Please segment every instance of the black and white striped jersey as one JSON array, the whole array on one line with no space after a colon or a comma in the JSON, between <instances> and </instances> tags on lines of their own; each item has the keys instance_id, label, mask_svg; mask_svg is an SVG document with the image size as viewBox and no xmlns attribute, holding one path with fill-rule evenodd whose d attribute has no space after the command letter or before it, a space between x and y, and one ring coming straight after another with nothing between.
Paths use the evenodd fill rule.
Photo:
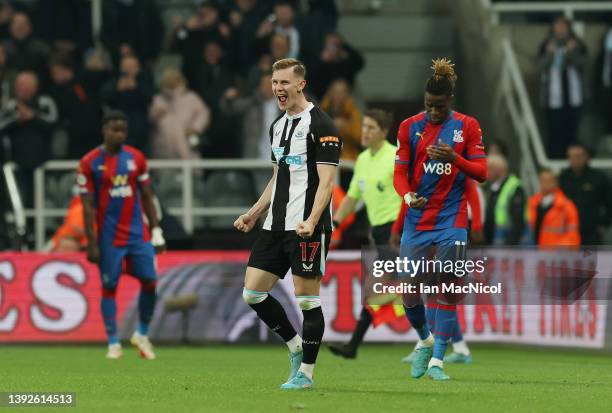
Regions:
<instances>
[{"instance_id":1,"label":"black and white striped jersey","mask_svg":"<svg viewBox=\"0 0 612 413\"><path fill-rule=\"evenodd\" d=\"M263 228L267 230L294 230L299 223L307 219L310 215L319 181L316 164L325 164L338 165L342 146L342 139L331 118L319 108L310 103L303 112L290 116L286 113L275 120L270 127L271 153L272 162L278 164L278 170L272 193L272 201ZM332 230L331 202L321 216L317 225L317 229Z\"/></svg>"}]
</instances>

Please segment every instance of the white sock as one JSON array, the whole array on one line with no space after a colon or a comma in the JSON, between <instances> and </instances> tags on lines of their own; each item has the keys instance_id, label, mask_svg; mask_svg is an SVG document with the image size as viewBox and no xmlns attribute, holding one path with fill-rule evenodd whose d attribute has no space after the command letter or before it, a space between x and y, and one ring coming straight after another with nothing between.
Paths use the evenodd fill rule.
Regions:
<instances>
[{"instance_id":1,"label":"white sock","mask_svg":"<svg viewBox=\"0 0 612 413\"><path fill-rule=\"evenodd\" d=\"M293 353L298 353L302 351L302 339L297 333L295 337L294 337L290 340L286 342L290 352Z\"/></svg>"},{"instance_id":2,"label":"white sock","mask_svg":"<svg viewBox=\"0 0 612 413\"><path fill-rule=\"evenodd\" d=\"M435 358L432 357L429 362L428 367L429 368L433 367L431 366L436 366L440 368L443 368L443 361L439 359Z\"/></svg>"},{"instance_id":3,"label":"white sock","mask_svg":"<svg viewBox=\"0 0 612 413\"><path fill-rule=\"evenodd\" d=\"M423 347L432 347L434 344L434 338L432 334L430 333L428 337L424 340L419 340L415 348L416 349Z\"/></svg>"},{"instance_id":4,"label":"white sock","mask_svg":"<svg viewBox=\"0 0 612 413\"><path fill-rule=\"evenodd\" d=\"M309 364L301 363L299 370L299 371L303 373L311 380L313 379L313 375L315 364Z\"/></svg>"},{"instance_id":5,"label":"white sock","mask_svg":"<svg viewBox=\"0 0 612 413\"><path fill-rule=\"evenodd\" d=\"M453 352L465 355L470 355L470 352L465 340L463 340L459 342L453 342L452 345L453 348Z\"/></svg>"}]
</instances>

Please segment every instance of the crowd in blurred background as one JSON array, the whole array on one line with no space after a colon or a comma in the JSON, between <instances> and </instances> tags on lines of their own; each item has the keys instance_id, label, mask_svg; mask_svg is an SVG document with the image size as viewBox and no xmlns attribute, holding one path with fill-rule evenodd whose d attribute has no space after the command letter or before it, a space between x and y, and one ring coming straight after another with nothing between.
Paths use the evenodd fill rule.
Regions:
<instances>
[{"instance_id":1,"label":"crowd in blurred background","mask_svg":"<svg viewBox=\"0 0 612 413\"><path fill-rule=\"evenodd\" d=\"M334 0L193 0L189 14L164 15L159 2L144 0L107 0L102 2L102 26L97 40L93 37L90 1L66 0L33 2L0 1L0 161L14 161L18 167L18 181L26 206L33 206L33 170L49 159L78 159L101 142L101 120L104 110L119 109L129 117L128 143L145 152L149 158L184 159L243 158L270 159L268 126L280 113L270 86L272 62L285 57L300 58L308 67L308 96L333 118L344 139L343 160L355 160L361 149L361 124L364 105L353 94L357 75L366 66L365 58L337 30L339 14ZM552 22L549 36L542 40L538 55L541 103L544 109L549 158L570 158L570 167L559 177L542 174L544 193L530 206L528 196L514 180L512 191L502 189L511 175L506 151L489 147L491 176L486 192L485 239L488 243L518 244L527 225L542 230L542 218L551 206L549 194L563 191L579 214L582 244L600 244L612 210L608 178L587 165L592 152L577 141L584 101L594 94L601 96L604 109L612 106L612 28L605 36L595 82L585 82L584 62L589 52L567 18L559 17ZM493 227L499 224L510 229L503 243ZM181 57L166 65L163 57L171 55ZM612 134L612 116L607 116L607 132ZM505 217L498 211L511 205ZM496 208L500 197L504 206Z\"/></svg>"},{"instance_id":2,"label":"crowd in blurred background","mask_svg":"<svg viewBox=\"0 0 612 413\"><path fill-rule=\"evenodd\" d=\"M158 2L139 0L112 0L103 2L100 46L92 39L90 2L69 1L39 2L34 9L29 2L0 2L0 76L2 103L0 127L2 159L17 162L27 204L31 205L31 171L48 159L78 159L101 142L100 121L103 111L110 108L122 110L129 118L128 142L152 158L188 159L201 158L269 158L267 127L279 113L270 85L271 66L274 61L287 57L302 58L309 70L309 95L331 114L347 142L346 156L353 160L359 151L360 113L351 96L356 74L364 67L364 58L336 32L338 13L333 0L310 0L302 13L297 1L277 0L195 1L190 17L176 15L165 26ZM160 56L168 53L180 55L180 66L159 68Z\"/></svg>"}]
</instances>

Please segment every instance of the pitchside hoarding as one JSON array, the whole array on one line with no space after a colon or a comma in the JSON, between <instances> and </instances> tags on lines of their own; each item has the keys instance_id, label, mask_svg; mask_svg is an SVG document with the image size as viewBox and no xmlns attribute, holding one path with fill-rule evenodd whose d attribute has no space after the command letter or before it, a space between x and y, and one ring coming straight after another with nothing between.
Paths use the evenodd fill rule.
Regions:
<instances>
[{"instance_id":1,"label":"pitchside hoarding","mask_svg":"<svg viewBox=\"0 0 612 413\"><path fill-rule=\"evenodd\" d=\"M529 285L531 269L543 266L541 257L532 251L510 250L487 250L488 263L487 271L492 278L503 280L503 294L475 295L458 307L460 320L466 339L472 342L499 342L592 348L601 348L605 346L607 302L607 275L612 267L612 252L598 251L593 261L599 282L586 284L577 297L570 301L551 303L529 301L530 291L538 284ZM28 253L2 253L0 257L0 342L95 342L104 340L104 330L99 308L101 289L97 268L87 262L82 254L64 255ZM171 342L258 342L276 339L256 317L254 312L242 301L242 280L248 252L195 251L191 252L169 252L158 257L159 282L158 287L159 297L150 331L153 340ZM362 303L362 264L360 252L332 252L329 256L326 274L322 282L321 295L326 322L325 341L346 341L354 328ZM128 276L122 276L117 295L120 331L123 337L129 337L137 322L138 281ZM369 331L365 341L392 342L415 342L416 335L404 316ZM276 298L287 307L290 320L297 326L302 315L294 300L291 280L288 276L272 291Z\"/></svg>"}]
</instances>

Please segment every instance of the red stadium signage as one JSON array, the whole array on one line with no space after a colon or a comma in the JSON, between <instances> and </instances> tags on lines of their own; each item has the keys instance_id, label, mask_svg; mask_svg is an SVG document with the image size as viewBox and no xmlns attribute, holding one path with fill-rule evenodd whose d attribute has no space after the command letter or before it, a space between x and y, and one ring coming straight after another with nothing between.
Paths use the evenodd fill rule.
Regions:
<instances>
[{"instance_id":1,"label":"red stadium signage","mask_svg":"<svg viewBox=\"0 0 612 413\"><path fill-rule=\"evenodd\" d=\"M97 268L86 261L82 254L61 255L29 253L0 253L0 342L98 342L106 339L99 309L100 283ZM152 324L153 338L169 341L240 341L267 340L270 336L241 299L242 276L248 253L203 251L199 252L171 252L159 256L160 296ZM607 305L589 298L593 292L587 290L583 298L571 304L541 305L527 304L502 296L495 302L484 296L478 298L476 304L459 306L459 318L467 340L474 341L504 342L598 348L604 346ZM345 341L354 328L361 308L361 265L359 252L334 252L330 254L321 292L326 322L325 341ZM120 282L117 298L119 323L122 336L129 336L134 320L139 287L138 281L125 275ZM505 252L502 260L491 259L490 264L514 286L510 291L519 292L524 279L524 265L532 265L533 256ZM394 321L372 330L366 336L367 341L414 341L417 337L403 316ZM201 297L196 309L189 313L164 313L164 302L194 291ZM292 298L292 284L289 276L278 285L276 294L288 307L288 313L293 323L299 323L300 311ZM604 254L600 262L612 260L612 254Z\"/></svg>"}]
</instances>

